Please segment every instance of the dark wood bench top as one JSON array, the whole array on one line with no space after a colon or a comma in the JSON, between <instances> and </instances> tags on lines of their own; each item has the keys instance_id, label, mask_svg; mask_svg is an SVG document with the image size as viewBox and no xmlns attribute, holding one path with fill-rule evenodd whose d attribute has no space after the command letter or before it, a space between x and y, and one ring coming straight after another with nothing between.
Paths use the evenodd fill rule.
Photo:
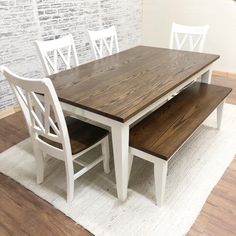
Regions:
<instances>
[{"instance_id":1,"label":"dark wood bench top","mask_svg":"<svg viewBox=\"0 0 236 236\"><path fill-rule=\"evenodd\" d=\"M137 124L130 130L130 146L163 159L167 160L172 156L200 125L214 110L225 98L230 93L232 89L218 86L200 83L196 82L190 86L157 110Z\"/></svg>"}]
</instances>

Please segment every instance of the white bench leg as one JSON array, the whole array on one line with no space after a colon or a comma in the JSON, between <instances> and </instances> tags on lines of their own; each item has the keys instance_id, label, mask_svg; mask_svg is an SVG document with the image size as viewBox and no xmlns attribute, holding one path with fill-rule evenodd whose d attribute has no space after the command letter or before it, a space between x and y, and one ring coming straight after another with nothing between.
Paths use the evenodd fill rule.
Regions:
<instances>
[{"instance_id":1,"label":"white bench leg","mask_svg":"<svg viewBox=\"0 0 236 236\"><path fill-rule=\"evenodd\" d=\"M165 189L167 174L167 168L168 164L167 161L157 161L159 162L154 162L154 176L155 186L156 200L156 204L160 207L162 206L164 199Z\"/></svg>"},{"instance_id":2,"label":"white bench leg","mask_svg":"<svg viewBox=\"0 0 236 236\"><path fill-rule=\"evenodd\" d=\"M217 110L217 129L220 129L221 127L223 113L224 101L222 103L218 105Z\"/></svg>"},{"instance_id":3,"label":"white bench leg","mask_svg":"<svg viewBox=\"0 0 236 236\"><path fill-rule=\"evenodd\" d=\"M110 173L110 168L109 161L110 163L110 158L109 143L108 136L107 136L102 143L102 153L104 157L103 163L104 171L106 174Z\"/></svg>"}]
</instances>

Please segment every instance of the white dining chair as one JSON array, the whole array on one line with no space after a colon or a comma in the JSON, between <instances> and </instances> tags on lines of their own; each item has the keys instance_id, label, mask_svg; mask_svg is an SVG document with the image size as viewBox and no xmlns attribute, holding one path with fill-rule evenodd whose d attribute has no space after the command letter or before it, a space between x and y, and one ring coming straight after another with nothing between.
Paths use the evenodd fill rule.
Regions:
<instances>
[{"instance_id":1,"label":"white dining chair","mask_svg":"<svg viewBox=\"0 0 236 236\"><path fill-rule=\"evenodd\" d=\"M172 27L170 41L169 48L172 49L176 49L180 50L183 49L191 51L202 52L203 50L204 45L206 37L209 27L208 25L204 26L187 26L174 23L173 22Z\"/></svg>"},{"instance_id":2,"label":"white dining chair","mask_svg":"<svg viewBox=\"0 0 236 236\"><path fill-rule=\"evenodd\" d=\"M115 50L117 54L119 52L119 48L117 34L115 26L114 26L109 27L109 28L97 31L88 31L90 38L91 43L94 53L96 59L100 59L104 57L106 55L112 55Z\"/></svg>"},{"instance_id":3,"label":"white dining chair","mask_svg":"<svg viewBox=\"0 0 236 236\"><path fill-rule=\"evenodd\" d=\"M84 122L71 117L64 117L54 86L49 78L37 79L27 79L16 75L2 65L1 70L3 74L8 81L16 96L25 117L33 144L34 154L36 159L37 177L37 183L39 184L43 182L44 176L44 170L45 154L65 162L66 175L67 181L67 201L69 202L73 200L74 192L74 181L99 163L103 161L103 165L105 173L109 173L109 156L108 131ZM102 153L99 157L92 161L88 162L88 160L81 159L81 156L98 145L101 145ZM44 118L42 123L35 112L36 107L40 110ZM75 171L74 164L77 164L81 167L79 171ZM37 94L40 94L44 97L43 102L38 99Z\"/></svg>"},{"instance_id":4,"label":"white dining chair","mask_svg":"<svg viewBox=\"0 0 236 236\"><path fill-rule=\"evenodd\" d=\"M38 50L43 67L46 76L59 72L61 70L61 66L64 69L69 69L73 66L78 66L79 64L78 58L73 37L71 34L68 35L57 39L45 41L36 41L36 46ZM73 61L71 60L73 57Z\"/></svg>"}]
</instances>

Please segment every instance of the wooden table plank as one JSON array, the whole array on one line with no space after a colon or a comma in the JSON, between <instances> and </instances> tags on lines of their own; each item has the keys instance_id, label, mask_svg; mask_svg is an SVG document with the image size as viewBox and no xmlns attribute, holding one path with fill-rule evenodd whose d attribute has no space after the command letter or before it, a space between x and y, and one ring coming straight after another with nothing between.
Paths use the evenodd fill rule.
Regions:
<instances>
[{"instance_id":1,"label":"wooden table plank","mask_svg":"<svg viewBox=\"0 0 236 236\"><path fill-rule=\"evenodd\" d=\"M121 122L126 121L147 107L200 71L212 63L220 57L216 55L206 54L142 46L139 46L114 55L82 65L78 67L50 76L56 89L59 99L63 102L94 112Z\"/></svg>"}]
</instances>

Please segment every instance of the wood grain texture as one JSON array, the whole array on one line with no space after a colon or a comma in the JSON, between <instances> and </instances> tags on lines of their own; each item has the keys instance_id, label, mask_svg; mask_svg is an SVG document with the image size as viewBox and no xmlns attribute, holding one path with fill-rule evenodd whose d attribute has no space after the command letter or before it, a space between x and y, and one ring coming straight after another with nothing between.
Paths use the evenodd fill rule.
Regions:
<instances>
[{"instance_id":1,"label":"wood grain texture","mask_svg":"<svg viewBox=\"0 0 236 236\"><path fill-rule=\"evenodd\" d=\"M212 74L213 77L218 77L226 79L236 79L236 73L227 72L223 71L213 71Z\"/></svg>"},{"instance_id":2,"label":"wood grain texture","mask_svg":"<svg viewBox=\"0 0 236 236\"><path fill-rule=\"evenodd\" d=\"M232 88L232 91L227 98L227 103L230 103L236 105L236 79L230 78L225 79L222 77L217 76L213 76L212 80L212 84L218 85L221 86L228 87Z\"/></svg>"},{"instance_id":3,"label":"wood grain texture","mask_svg":"<svg viewBox=\"0 0 236 236\"><path fill-rule=\"evenodd\" d=\"M13 105L15 106L11 106L6 108L2 110L0 110L0 119L4 118L10 115L20 111L21 110L19 105Z\"/></svg>"},{"instance_id":4,"label":"wood grain texture","mask_svg":"<svg viewBox=\"0 0 236 236\"><path fill-rule=\"evenodd\" d=\"M0 153L25 139L29 136L27 127L22 112L18 112L14 114L1 119L0 120Z\"/></svg>"},{"instance_id":5,"label":"wood grain texture","mask_svg":"<svg viewBox=\"0 0 236 236\"><path fill-rule=\"evenodd\" d=\"M87 231L83 228L67 217L62 213L43 200L8 177L7 177L0 173L0 236L11 235L52 235L63 236L67 235L82 236L87 236L92 235Z\"/></svg>"},{"instance_id":6,"label":"wood grain texture","mask_svg":"<svg viewBox=\"0 0 236 236\"><path fill-rule=\"evenodd\" d=\"M60 100L64 102L105 116L116 120L122 122L126 121L151 104L169 92L207 66L217 60L220 56L214 55L150 47L139 46L122 52L66 71L50 76L55 87Z\"/></svg>"},{"instance_id":7,"label":"wood grain texture","mask_svg":"<svg viewBox=\"0 0 236 236\"><path fill-rule=\"evenodd\" d=\"M101 140L106 136L108 135L108 131L93 125L84 122L80 120L76 119L72 117L65 117L68 130L70 141L72 153L73 155L78 153L90 147ZM44 137L40 136L39 136L42 140L48 143L53 146L58 147L56 148L62 149L62 144L52 141Z\"/></svg>"},{"instance_id":8,"label":"wood grain texture","mask_svg":"<svg viewBox=\"0 0 236 236\"><path fill-rule=\"evenodd\" d=\"M208 198L194 224L186 236L196 236L200 235L211 236L236 236L236 175L236 155L233 161L226 171L221 179L215 187Z\"/></svg>"},{"instance_id":9,"label":"wood grain texture","mask_svg":"<svg viewBox=\"0 0 236 236\"><path fill-rule=\"evenodd\" d=\"M162 159L167 160L174 154L199 126L214 110L225 98L231 91L232 89L218 86L205 84L196 82L180 93L164 105L137 124L130 130L130 146L138 149L158 157Z\"/></svg>"}]
</instances>

